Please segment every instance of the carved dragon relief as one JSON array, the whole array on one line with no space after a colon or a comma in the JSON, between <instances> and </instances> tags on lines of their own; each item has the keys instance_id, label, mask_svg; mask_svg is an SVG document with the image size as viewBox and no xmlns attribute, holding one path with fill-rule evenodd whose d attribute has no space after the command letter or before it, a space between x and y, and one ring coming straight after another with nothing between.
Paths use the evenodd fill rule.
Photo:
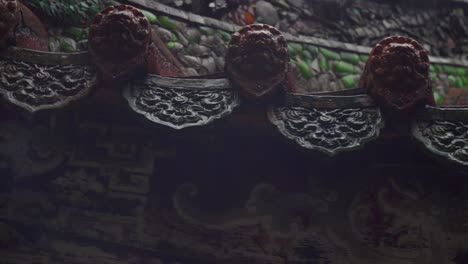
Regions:
<instances>
[{"instance_id":1,"label":"carved dragon relief","mask_svg":"<svg viewBox=\"0 0 468 264\"><path fill-rule=\"evenodd\" d=\"M63 107L72 101L80 99L88 94L91 89L97 82L97 77L95 72L91 66L83 63L73 63L67 64L67 62L82 60L87 57L87 53L82 53L70 55L66 55L62 54L63 63L52 64L47 60L50 56L52 60L56 60L60 54L55 54L35 52L29 61L27 54L22 55L20 50L14 50L7 54L0 54L0 93L11 103L25 109L30 112L35 112L40 110Z\"/></svg>"},{"instance_id":2,"label":"carved dragon relief","mask_svg":"<svg viewBox=\"0 0 468 264\"><path fill-rule=\"evenodd\" d=\"M385 125L379 109L375 107L371 107L367 106L361 102L347 103L345 101L344 105L349 105L349 108L319 107L314 107L314 104L307 106L299 104L271 107L268 112L268 116L271 122L279 129L280 133L290 139L295 141L301 146L305 148L315 150L333 156L341 152L351 150L362 147L364 143L377 138L379 136L380 130ZM316 103L317 105L322 104L319 98ZM338 96L332 100L340 100ZM350 98L340 97L348 101Z\"/></svg>"},{"instance_id":3,"label":"carved dragon relief","mask_svg":"<svg viewBox=\"0 0 468 264\"><path fill-rule=\"evenodd\" d=\"M207 125L217 119L223 118L231 113L240 103L238 93L230 89L229 82L224 79L179 79L162 77L160 76L150 75L143 79L131 82L124 91L124 96L128 101L132 109L152 121L176 129L181 129L186 127Z\"/></svg>"},{"instance_id":4,"label":"carved dragon relief","mask_svg":"<svg viewBox=\"0 0 468 264\"><path fill-rule=\"evenodd\" d=\"M314 225L312 219L325 218L329 204L337 201L326 201L317 194L284 192L271 184L259 184L254 186L243 206L239 207L232 207L226 210L209 212L200 209L200 205L195 202L199 194L197 186L191 183L187 183L179 186L172 198L174 209L164 213L162 223L171 230L171 235L168 239L170 243L185 250L193 249L197 252L213 256L220 260L230 260L234 262L265 263L314 262L319 260L337 263L349 263L347 252L337 247L324 229Z\"/></svg>"}]
</instances>

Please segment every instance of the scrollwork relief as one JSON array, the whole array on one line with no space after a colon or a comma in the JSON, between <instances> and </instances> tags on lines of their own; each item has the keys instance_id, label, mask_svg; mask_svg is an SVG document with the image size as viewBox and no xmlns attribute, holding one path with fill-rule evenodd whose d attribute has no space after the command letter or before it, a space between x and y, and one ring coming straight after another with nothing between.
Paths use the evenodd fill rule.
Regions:
<instances>
[{"instance_id":1,"label":"scrollwork relief","mask_svg":"<svg viewBox=\"0 0 468 264\"><path fill-rule=\"evenodd\" d=\"M210 89L210 80L207 80L207 89L171 87L164 87L150 80L145 80L147 81L130 84L124 94L133 110L143 115L148 119L154 122L168 126L175 129L179 129L192 126L198 126L205 125L230 114L240 103L239 98L236 92L229 89Z\"/></svg>"},{"instance_id":2,"label":"scrollwork relief","mask_svg":"<svg viewBox=\"0 0 468 264\"><path fill-rule=\"evenodd\" d=\"M431 152L440 156L448 158L449 160L465 166L468 165L468 123L461 121L443 121L434 120L432 121L422 121L413 123L412 131L414 136L430 150Z\"/></svg>"},{"instance_id":3,"label":"scrollwork relief","mask_svg":"<svg viewBox=\"0 0 468 264\"><path fill-rule=\"evenodd\" d=\"M31 112L46 109L62 107L72 101L84 97L97 82L95 73L91 67L86 65L44 65L15 60L6 59L0 61L0 94L3 94L10 102L23 108Z\"/></svg>"},{"instance_id":4,"label":"scrollwork relief","mask_svg":"<svg viewBox=\"0 0 468 264\"><path fill-rule=\"evenodd\" d=\"M282 134L288 138L294 140L301 146L305 148L317 150L332 156L343 151L355 149L362 146L366 142L378 137L380 130L383 126L383 121L380 112L377 108L330 109L323 109L296 107L272 107L269 111L269 118L272 123L276 125Z\"/></svg>"}]
</instances>

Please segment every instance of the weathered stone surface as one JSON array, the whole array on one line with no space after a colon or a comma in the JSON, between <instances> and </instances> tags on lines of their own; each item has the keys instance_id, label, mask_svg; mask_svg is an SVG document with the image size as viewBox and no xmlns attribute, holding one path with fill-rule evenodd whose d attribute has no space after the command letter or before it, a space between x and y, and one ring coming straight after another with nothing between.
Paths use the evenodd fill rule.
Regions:
<instances>
[{"instance_id":1,"label":"weathered stone surface","mask_svg":"<svg viewBox=\"0 0 468 264\"><path fill-rule=\"evenodd\" d=\"M158 27L157 29L157 33L162 40L167 42L172 40L172 32L162 27Z\"/></svg>"},{"instance_id":2,"label":"weathered stone surface","mask_svg":"<svg viewBox=\"0 0 468 264\"><path fill-rule=\"evenodd\" d=\"M274 26L278 23L279 19L279 17L276 9L273 5L268 2L264 1L258 1L256 4L256 12L259 22L260 22Z\"/></svg>"}]
</instances>

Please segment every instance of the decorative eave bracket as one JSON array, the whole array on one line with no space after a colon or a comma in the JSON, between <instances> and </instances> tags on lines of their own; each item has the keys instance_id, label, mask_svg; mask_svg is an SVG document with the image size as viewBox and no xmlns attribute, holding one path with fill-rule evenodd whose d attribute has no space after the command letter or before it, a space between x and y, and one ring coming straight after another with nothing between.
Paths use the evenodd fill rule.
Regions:
<instances>
[{"instance_id":1,"label":"decorative eave bracket","mask_svg":"<svg viewBox=\"0 0 468 264\"><path fill-rule=\"evenodd\" d=\"M64 107L73 101L78 100L86 96L97 83L97 75L93 68L88 62L88 52L74 53L58 53L42 52L24 49L10 48L0 53L0 94L11 103L32 113L40 110L58 108Z\"/></svg>"},{"instance_id":2,"label":"decorative eave bracket","mask_svg":"<svg viewBox=\"0 0 468 264\"><path fill-rule=\"evenodd\" d=\"M414 120L411 128L413 136L433 155L437 157L442 158L454 164L468 167L468 108L449 108L427 107Z\"/></svg>"},{"instance_id":3,"label":"decorative eave bracket","mask_svg":"<svg viewBox=\"0 0 468 264\"><path fill-rule=\"evenodd\" d=\"M282 135L294 141L302 147L320 152L330 156L334 156L342 152L355 150L362 148L365 143L377 139L381 130L384 126L384 122L381 114L379 108L375 106L372 99L366 95L336 96L330 95L302 95L288 94L286 97L286 104L281 106L276 106L270 107L268 114L268 118L279 130Z\"/></svg>"},{"instance_id":4,"label":"decorative eave bracket","mask_svg":"<svg viewBox=\"0 0 468 264\"><path fill-rule=\"evenodd\" d=\"M130 82L124 90L124 96L128 101L132 109L138 113L143 115L150 121L177 129L195 126L202 126L229 115L240 104L240 100L237 92L231 89L228 79L193 79L171 78L153 75L148 75L142 79Z\"/></svg>"}]
</instances>

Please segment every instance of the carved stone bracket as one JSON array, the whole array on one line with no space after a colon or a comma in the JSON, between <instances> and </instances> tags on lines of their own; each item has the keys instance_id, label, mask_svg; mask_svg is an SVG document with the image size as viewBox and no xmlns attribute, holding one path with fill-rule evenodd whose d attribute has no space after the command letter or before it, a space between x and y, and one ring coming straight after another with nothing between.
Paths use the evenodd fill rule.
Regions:
<instances>
[{"instance_id":1,"label":"carved stone bracket","mask_svg":"<svg viewBox=\"0 0 468 264\"><path fill-rule=\"evenodd\" d=\"M92 67L87 64L87 52L71 54L40 52L28 50L16 49L11 49L0 54L0 92L7 101L31 112L35 112L40 110L64 107L72 101L80 99L88 94L91 89L97 82L96 74Z\"/></svg>"},{"instance_id":2,"label":"carved stone bracket","mask_svg":"<svg viewBox=\"0 0 468 264\"><path fill-rule=\"evenodd\" d=\"M424 112L418 116L417 120L412 123L412 134L431 153L439 157L463 166L468 166L468 108L445 108L427 107Z\"/></svg>"},{"instance_id":3,"label":"carved stone bracket","mask_svg":"<svg viewBox=\"0 0 468 264\"><path fill-rule=\"evenodd\" d=\"M237 92L231 90L228 80L224 79L180 79L170 78L152 75L149 75L145 78L134 82L130 82L124 91L124 95L133 110L154 122L160 124L176 129L180 129L193 126L202 126L229 115L240 102Z\"/></svg>"},{"instance_id":4,"label":"carved stone bracket","mask_svg":"<svg viewBox=\"0 0 468 264\"><path fill-rule=\"evenodd\" d=\"M349 151L360 148L367 142L375 139L379 136L380 130L384 125L380 110L376 107L372 106L372 100L366 96L301 96L289 95L288 103L284 106L275 106L270 108L268 114L269 119L279 129L280 133L290 139L295 141L302 147L318 151L328 155L332 156L345 151Z\"/></svg>"}]
</instances>

